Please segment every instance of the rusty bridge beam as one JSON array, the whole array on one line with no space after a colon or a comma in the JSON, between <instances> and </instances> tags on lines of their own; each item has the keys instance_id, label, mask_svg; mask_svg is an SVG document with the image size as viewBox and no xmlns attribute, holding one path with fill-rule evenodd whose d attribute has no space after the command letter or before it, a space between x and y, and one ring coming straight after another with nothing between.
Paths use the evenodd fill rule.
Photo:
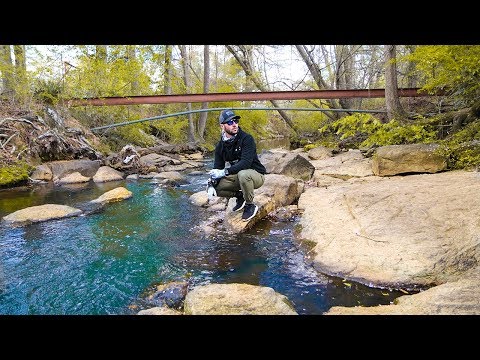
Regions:
<instances>
[{"instance_id":1,"label":"rusty bridge beam","mask_svg":"<svg viewBox=\"0 0 480 360\"><path fill-rule=\"evenodd\" d=\"M287 100L306 99L328 99L351 98L378 98L385 97L385 89L358 89L356 90L323 90L301 91L283 91L261 92L221 93L197 94L167 95L136 96L124 97L112 97L77 99L71 99L66 102L70 106L83 106L87 105L98 106L145 104L193 103L208 102L239 101ZM420 93L418 88L404 88L398 90L398 95L402 97L408 97L429 96L428 94Z\"/></svg>"}]
</instances>

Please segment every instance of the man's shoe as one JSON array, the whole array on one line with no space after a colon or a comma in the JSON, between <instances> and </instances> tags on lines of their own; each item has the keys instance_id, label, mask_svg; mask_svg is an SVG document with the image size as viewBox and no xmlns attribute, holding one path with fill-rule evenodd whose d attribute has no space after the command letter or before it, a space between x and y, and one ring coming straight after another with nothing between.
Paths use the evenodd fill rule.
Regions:
<instances>
[{"instance_id":1,"label":"man's shoe","mask_svg":"<svg viewBox=\"0 0 480 360\"><path fill-rule=\"evenodd\" d=\"M258 210L258 206L254 204L245 204L245 207L242 215L242 219L245 221L247 221L253 218L256 214Z\"/></svg>"},{"instance_id":2,"label":"man's shoe","mask_svg":"<svg viewBox=\"0 0 480 360\"><path fill-rule=\"evenodd\" d=\"M244 208L245 204L245 199L243 197L242 193L240 193L239 196L236 197L236 203L234 207L233 206L232 211L238 211Z\"/></svg>"}]
</instances>

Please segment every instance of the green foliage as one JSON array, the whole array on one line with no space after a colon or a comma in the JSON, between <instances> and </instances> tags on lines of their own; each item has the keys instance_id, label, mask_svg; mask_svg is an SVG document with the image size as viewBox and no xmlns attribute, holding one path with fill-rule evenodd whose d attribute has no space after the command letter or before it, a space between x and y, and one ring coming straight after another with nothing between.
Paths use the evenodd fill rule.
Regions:
<instances>
[{"instance_id":1,"label":"green foliage","mask_svg":"<svg viewBox=\"0 0 480 360\"><path fill-rule=\"evenodd\" d=\"M143 66L143 61L142 52L135 52L135 57L129 59L128 54L127 46L122 45L108 46L109 52L107 59L102 59L90 54L87 52L78 57L78 66L70 70L66 77L65 95L72 98L112 96L124 96L144 94L151 92L150 86L152 74L148 72L149 69Z\"/></svg>"},{"instance_id":2,"label":"green foliage","mask_svg":"<svg viewBox=\"0 0 480 360\"><path fill-rule=\"evenodd\" d=\"M290 115L292 121L298 133L302 134L303 133L314 134L321 125L326 122L328 118L323 112L317 111L292 111ZM310 108L313 106L306 100L295 100L292 107L297 108Z\"/></svg>"},{"instance_id":3,"label":"green foliage","mask_svg":"<svg viewBox=\"0 0 480 360\"><path fill-rule=\"evenodd\" d=\"M454 169L459 169L476 167L480 166L480 119L469 124L463 129L454 134L448 138L440 142L440 149L437 151L448 159L448 167Z\"/></svg>"},{"instance_id":4,"label":"green foliage","mask_svg":"<svg viewBox=\"0 0 480 360\"><path fill-rule=\"evenodd\" d=\"M125 140L125 144L131 144L143 147L149 147L155 145L155 140L152 136L147 134L143 129L145 126L145 124L139 123L140 124L135 124L123 126L116 128L119 135Z\"/></svg>"},{"instance_id":5,"label":"green foliage","mask_svg":"<svg viewBox=\"0 0 480 360\"><path fill-rule=\"evenodd\" d=\"M29 173L33 170L33 167L23 161L19 161L19 162L5 166L0 168L0 187L7 187L12 186L25 181L28 180Z\"/></svg>"},{"instance_id":6,"label":"green foliage","mask_svg":"<svg viewBox=\"0 0 480 360\"><path fill-rule=\"evenodd\" d=\"M361 144L361 146L369 147L375 145L379 146L392 145L422 143L427 143L434 142L437 138L437 131L429 124L410 124L402 125L395 120L382 125L364 141Z\"/></svg>"},{"instance_id":7,"label":"green foliage","mask_svg":"<svg viewBox=\"0 0 480 360\"><path fill-rule=\"evenodd\" d=\"M335 149L338 148L338 140L336 139L332 136L323 136L322 138L315 141L314 143L303 145L304 150L307 151L313 148L315 148L321 146L326 147L331 149Z\"/></svg>"},{"instance_id":8,"label":"green foliage","mask_svg":"<svg viewBox=\"0 0 480 360\"><path fill-rule=\"evenodd\" d=\"M251 111L247 110L243 111L239 110L234 112L241 117L239 125L243 131L251 134L257 140L266 136L267 134L266 130L266 126L268 122L268 111Z\"/></svg>"},{"instance_id":9,"label":"green foliage","mask_svg":"<svg viewBox=\"0 0 480 360\"><path fill-rule=\"evenodd\" d=\"M321 134L328 133L334 133L340 136L340 139L344 139L355 135L358 133L374 134L382 125L381 122L370 114L363 114L355 113L355 114L344 117L330 124L328 124L320 128L319 131Z\"/></svg>"},{"instance_id":10,"label":"green foliage","mask_svg":"<svg viewBox=\"0 0 480 360\"><path fill-rule=\"evenodd\" d=\"M357 138L357 147L365 147L403 144L422 143L428 143L436 140L437 133L434 127L427 121L422 120L416 123L401 125L398 121L394 120L384 124L370 114L360 114L356 113L342 118L330 124L324 126L318 131L325 136L336 134L340 140L351 138ZM327 145L324 146L332 147Z\"/></svg>"},{"instance_id":11,"label":"green foliage","mask_svg":"<svg viewBox=\"0 0 480 360\"><path fill-rule=\"evenodd\" d=\"M476 45L434 45L430 46L418 46L412 54L404 57L403 59L415 63L416 68L425 83L423 89L429 93L433 93L437 90L445 90L448 95L452 95L462 106L470 106L480 95L480 46Z\"/></svg>"},{"instance_id":12,"label":"green foliage","mask_svg":"<svg viewBox=\"0 0 480 360\"><path fill-rule=\"evenodd\" d=\"M153 128L163 133L162 140L171 143L181 143L187 141L188 125L188 119L186 115L181 116L177 116L172 118L168 118L156 121L152 125Z\"/></svg>"},{"instance_id":13,"label":"green foliage","mask_svg":"<svg viewBox=\"0 0 480 360\"><path fill-rule=\"evenodd\" d=\"M306 151L308 151L317 147L319 146L316 144L308 144L306 145L302 148Z\"/></svg>"},{"instance_id":14,"label":"green foliage","mask_svg":"<svg viewBox=\"0 0 480 360\"><path fill-rule=\"evenodd\" d=\"M50 105L54 106L58 103L60 94L61 94L62 88L59 82L54 80L48 79L40 79L35 80L34 89L34 97L41 102Z\"/></svg>"}]
</instances>

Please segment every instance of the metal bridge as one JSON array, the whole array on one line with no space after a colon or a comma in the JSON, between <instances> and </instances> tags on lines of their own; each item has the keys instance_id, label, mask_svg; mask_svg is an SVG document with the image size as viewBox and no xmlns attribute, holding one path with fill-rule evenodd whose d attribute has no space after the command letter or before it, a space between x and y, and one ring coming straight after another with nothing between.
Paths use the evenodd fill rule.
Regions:
<instances>
[{"instance_id":1,"label":"metal bridge","mask_svg":"<svg viewBox=\"0 0 480 360\"><path fill-rule=\"evenodd\" d=\"M189 103L212 102L239 101L291 100L304 99L329 99L352 98L380 98L385 97L385 89L357 89L355 90L326 90L292 91L252 92L222 93L196 94L166 95L135 96L123 97L108 97L77 99L71 99L67 101L67 106L108 106L119 105L152 104ZM266 107L228 107L234 110L282 110L305 111L342 112L353 112L386 113L382 110L342 109L318 108ZM166 118L194 113L213 111L219 111L226 108L210 108L206 109L193 110L174 113L136 120L91 128L90 130L95 131L147 121L157 120ZM401 88L397 90L400 97L410 97L433 96L425 93L420 93L419 88ZM439 93L434 95L443 95Z\"/></svg>"},{"instance_id":2,"label":"metal bridge","mask_svg":"<svg viewBox=\"0 0 480 360\"><path fill-rule=\"evenodd\" d=\"M128 105L139 104L159 104L182 103L216 102L235 101L253 101L276 100L318 99L360 98L380 98L385 97L385 89L358 89L354 90L321 90L297 91L248 92L222 93L167 95L134 96L124 97L106 97L79 99L71 99L67 101L67 105L72 106L85 106L87 105L94 106ZM408 97L431 96L431 95L419 92L420 88L400 88L398 91L398 96L403 97Z\"/></svg>"}]
</instances>

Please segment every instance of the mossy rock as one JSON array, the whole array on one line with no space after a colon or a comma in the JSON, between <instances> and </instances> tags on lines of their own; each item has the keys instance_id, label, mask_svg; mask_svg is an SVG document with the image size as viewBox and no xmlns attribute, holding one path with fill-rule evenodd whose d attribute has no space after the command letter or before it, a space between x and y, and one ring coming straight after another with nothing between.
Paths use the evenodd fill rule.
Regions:
<instances>
[{"instance_id":1,"label":"mossy rock","mask_svg":"<svg viewBox=\"0 0 480 360\"><path fill-rule=\"evenodd\" d=\"M11 187L15 185L20 184L27 181L29 176L29 172L33 171L33 167L28 164L23 162L21 162L14 164L5 166L0 168L0 187Z\"/></svg>"}]
</instances>

